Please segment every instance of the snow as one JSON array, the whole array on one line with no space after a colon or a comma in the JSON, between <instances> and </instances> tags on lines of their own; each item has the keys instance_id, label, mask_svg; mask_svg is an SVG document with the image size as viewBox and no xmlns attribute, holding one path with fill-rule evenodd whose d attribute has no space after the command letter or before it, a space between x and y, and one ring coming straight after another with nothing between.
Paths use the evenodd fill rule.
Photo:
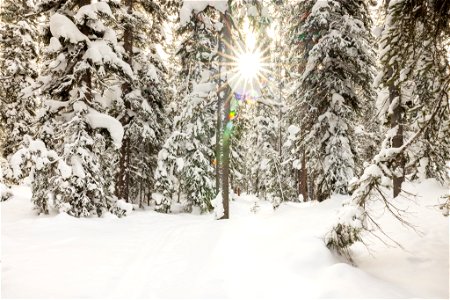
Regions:
<instances>
[{"instance_id":1,"label":"snow","mask_svg":"<svg viewBox=\"0 0 450 300\"><path fill-rule=\"evenodd\" d=\"M91 4L82 6L74 17L76 21L81 23L81 21L85 18L87 18L92 20L96 20L99 13L102 13L111 17L113 17L112 11L111 10L109 6L106 2L97 2Z\"/></svg>"},{"instance_id":2,"label":"snow","mask_svg":"<svg viewBox=\"0 0 450 300\"><path fill-rule=\"evenodd\" d=\"M183 169L184 165L184 159L181 157L180 157L176 159L177 171L178 172L179 172Z\"/></svg>"},{"instance_id":3,"label":"snow","mask_svg":"<svg viewBox=\"0 0 450 300\"><path fill-rule=\"evenodd\" d=\"M259 16L258 15L258 11L256 7L257 6L251 5L253 6L250 6L247 12L247 15L253 17Z\"/></svg>"},{"instance_id":4,"label":"snow","mask_svg":"<svg viewBox=\"0 0 450 300\"><path fill-rule=\"evenodd\" d=\"M251 195L244 195L231 202L230 220L212 220L210 215L162 214L146 210L133 211L126 219L113 217L77 219L64 214L37 217L31 207L30 190L27 186L13 187L14 198L1 203L2 246L2 296L8 298L90 298L215 299L219 298L262 299L357 298L449 298L449 235L448 220L435 205L439 203L439 197L448 191L433 180L428 180L418 185L407 184L404 188L418 195L416 201L396 197L395 204L411 212L409 219L422 231L420 235L402 226L378 203L370 204L373 214L387 232L404 246L405 250L395 247L388 247L375 238L368 239L371 255L361 243L350 248L355 261L355 267L333 255L325 246L322 237L335 220L337 212L348 196L335 196L325 202L283 203L275 212L270 204ZM256 202L259 207L254 214L250 211Z\"/></svg>"},{"instance_id":5,"label":"snow","mask_svg":"<svg viewBox=\"0 0 450 300\"><path fill-rule=\"evenodd\" d=\"M152 199L156 201L157 204L161 204L164 198L164 195L160 193L152 193Z\"/></svg>"},{"instance_id":6,"label":"snow","mask_svg":"<svg viewBox=\"0 0 450 300\"><path fill-rule=\"evenodd\" d=\"M130 203L125 202L125 200L121 199L116 202L117 206L125 211L125 215L129 215L132 211L133 209L133 205Z\"/></svg>"},{"instance_id":7,"label":"snow","mask_svg":"<svg viewBox=\"0 0 450 300\"><path fill-rule=\"evenodd\" d=\"M50 42L46 50L51 53L56 52L61 49L62 46L58 39L59 38L51 37L50 40Z\"/></svg>"},{"instance_id":8,"label":"snow","mask_svg":"<svg viewBox=\"0 0 450 300\"><path fill-rule=\"evenodd\" d=\"M215 219L219 220L221 218L224 216L224 211L222 194L220 190L219 192L216 196L211 202L211 206L212 205L214 209L214 213Z\"/></svg>"},{"instance_id":9,"label":"snow","mask_svg":"<svg viewBox=\"0 0 450 300\"><path fill-rule=\"evenodd\" d=\"M213 0L205 1L199 0L201 1L195 0L184 0L180 12L180 26L186 25L190 20L193 10L195 13L203 11L207 6L213 7L222 13L225 13L228 7L227 0Z\"/></svg>"},{"instance_id":10,"label":"snow","mask_svg":"<svg viewBox=\"0 0 450 300\"><path fill-rule=\"evenodd\" d=\"M320 1L316 1L314 5L311 10L311 14L315 15L316 14L323 8L328 8L329 6L329 0L322 0Z\"/></svg>"},{"instance_id":11,"label":"snow","mask_svg":"<svg viewBox=\"0 0 450 300\"><path fill-rule=\"evenodd\" d=\"M119 59L117 55L111 48L105 40L95 40L97 41L90 42L87 50L82 59L89 59L95 64L101 66L105 64L111 64L122 69L123 72L131 78L133 78L133 73L130 66L125 62L123 60Z\"/></svg>"},{"instance_id":12,"label":"snow","mask_svg":"<svg viewBox=\"0 0 450 300\"><path fill-rule=\"evenodd\" d=\"M116 147L121 148L122 139L124 134L124 130L122 124L116 119L106 114L100 113L92 109L91 108L86 116L89 123L92 128L104 128L108 130L114 143Z\"/></svg>"},{"instance_id":13,"label":"snow","mask_svg":"<svg viewBox=\"0 0 450 300\"><path fill-rule=\"evenodd\" d=\"M72 170L73 175L78 177L81 178L85 178L86 176L83 166L83 163L81 158L77 155L73 155L71 158L71 162Z\"/></svg>"},{"instance_id":14,"label":"snow","mask_svg":"<svg viewBox=\"0 0 450 300\"><path fill-rule=\"evenodd\" d=\"M53 160L57 160L57 155L55 151L48 150L43 141L38 139L36 140L31 139L29 136L25 136L24 139L28 145L27 147L23 147L16 151L11 157L9 161L10 166L13 172L13 176L18 179L22 174L22 164L27 160L32 159L35 165L35 168L39 170L45 165L50 162L49 158Z\"/></svg>"},{"instance_id":15,"label":"snow","mask_svg":"<svg viewBox=\"0 0 450 300\"><path fill-rule=\"evenodd\" d=\"M50 31L54 37L58 38L63 37L64 39L68 39L71 43L77 43L83 41L88 41L88 38L78 30L77 26L67 17L58 13L56 13L50 17Z\"/></svg>"},{"instance_id":16,"label":"snow","mask_svg":"<svg viewBox=\"0 0 450 300\"><path fill-rule=\"evenodd\" d=\"M295 137L300 130L301 129L297 126L295 125L291 125L288 127L289 139L295 139Z\"/></svg>"},{"instance_id":17,"label":"snow","mask_svg":"<svg viewBox=\"0 0 450 300\"><path fill-rule=\"evenodd\" d=\"M62 160L59 160L58 163L58 168L61 174L62 178L64 178L65 179L70 177L72 173L72 168L68 165Z\"/></svg>"}]
</instances>

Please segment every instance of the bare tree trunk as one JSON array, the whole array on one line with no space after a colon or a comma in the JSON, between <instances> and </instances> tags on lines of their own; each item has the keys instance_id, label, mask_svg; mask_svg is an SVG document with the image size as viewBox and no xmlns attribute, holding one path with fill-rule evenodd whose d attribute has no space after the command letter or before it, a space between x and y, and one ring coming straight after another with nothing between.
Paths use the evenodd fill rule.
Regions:
<instances>
[{"instance_id":1,"label":"bare tree trunk","mask_svg":"<svg viewBox=\"0 0 450 300\"><path fill-rule=\"evenodd\" d=\"M392 140L392 147L397 148L401 147L403 144L403 126L402 122L403 116L403 110L399 104L394 110L391 119L391 128L397 127L397 131L395 135ZM405 169L405 163L404 154L400 154L396 162L395 170L393 171L397 171L400 169L402 176L393 176L393 196L395 197L399 195L401 191L401 186L404 181ZM397 91L393 92L390 91L390 96L392 101L398 95Z\"/></svg>"},{"instance_id":2,"label":"bare tree trunk","mask_svg":"<svg viewBox=\"0 0 450 300\"><path fill-rule=\"evenodd\" d=\"M125 134L123 139L122 146L120 152L120 158L119 163L117 180L116 187L116 197L124 199L127 203L129 200L129 192L130 176L129 172L130 152L130 141L129 137ZM132 58L133 38L133 30L131 24L127 23L125 26L124 37L124 49L127 54L126 57L126 62L131 66L132 62ZM124 96L131 91L131 83L127 81L122 84L122 93ZM127 13L132 15L133 9L133 0L126 0L126 4L128 9ZM129 117L126 113L125 116L120 120L123 126L127 125L130 122ZM129 110L131 106L128 101L124 101L126 110Z\"/></svg>"},{"instance_id":3,"label":"bare tree trunk","mask_svg":"<svg viewBox=\"0 0 450 300\"><path fill-rule=\"evenodd\" d=\"M397 148L401 147L403 144L403 109L401 106L401 100L400 98L397 105L394 109L391 118L391 128L397 127L397 131L395 135L392 140L392 147ZM393 196L396 197L401 191L401 186L404 180L405 168L405 161L404 156L402 153L397 160L394 171L398 171L398 169L401 169L402 175L400 176L393 176ZM389 98L391 104L395 99L401 95L399 88L392 82L389 87ZM388 76L393 76L394 70L392 67L388 69ZM385 5L386 12L387 11L391 0L386 0Z\"/></svg>"},{"instance_id":4,"label":"bare tree trunk","mask_svg":"<svg viewBox=\"0 0 450 300\"><path fill-rule=\"evenodd\" d=\"M303 147L302 156L302 160L301 164L302 164L301 170L299 170L299 192L303 197L303 201L307 201L308 199L308 184L307 177L306 158L306 152L304 148Z\"/></svg>"},{"instance_id":5,"label":"bare tree trunk","mask_svg":"<svg viewBox=\"0 0 450 300\"><path fill-rule=\"evenodd\" d=\"M222 161L222 196L224 213L221 219L229 219L229 177L230 169L229 171L230 156L231 128L228 128L230 132L226 133L227 129L225 128L224 133L222 151L223 156ZM232 53L231 46L232 42L231 33L231 18L228 10L224 17L224 33L223 35L225 43L225 49L226 61L230 60L228 58ZM224 126L226 127L229 121L230 105L232 94L231 88L227 82L224 99L225 99L224 108ZM227 4L230 6L230 3Z\"/></svg>"},{"instance_id":6,"label":"bare tree trunk","mask_svg":"<svg viewBox=\"0 0 450 300\"><path fill-rule=\"evenodd\" d=\"M215 157L215 190L217 196L220 190L220 176L221 158L220 160L221 154L221 148L222 126L222 112L223 98L224 92L222 89L223 82L222 79L222 64L219 64L219 76L218 83L219 81L218 87L219 85L218 92L217 112L216 129L216 134ZM219 40L219 51L224 52L224 44L221 38ZM223 56L219 59L224 60Z\"/></svg>"}]
</instances>

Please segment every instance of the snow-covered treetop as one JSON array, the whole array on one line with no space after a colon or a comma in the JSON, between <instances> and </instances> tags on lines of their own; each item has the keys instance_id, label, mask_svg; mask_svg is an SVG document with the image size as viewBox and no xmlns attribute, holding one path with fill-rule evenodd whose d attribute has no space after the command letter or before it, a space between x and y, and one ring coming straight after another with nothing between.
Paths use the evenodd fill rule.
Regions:
<instances>
[{"instance_id":1,"label":"snow-covered treetop","mask_svg":"<svg viewBox=\"0 0 450 300\"><path fill-rule=\"evenodd\" d=\"M223 13L225 13L228 7L227 0L214 0L204 1L188 0L184 0L180 12L180 25L183 26L189 22L192 12L199 12L204 10L208 6L214 7L214 8Z\"/></svg>"}]
</instances>

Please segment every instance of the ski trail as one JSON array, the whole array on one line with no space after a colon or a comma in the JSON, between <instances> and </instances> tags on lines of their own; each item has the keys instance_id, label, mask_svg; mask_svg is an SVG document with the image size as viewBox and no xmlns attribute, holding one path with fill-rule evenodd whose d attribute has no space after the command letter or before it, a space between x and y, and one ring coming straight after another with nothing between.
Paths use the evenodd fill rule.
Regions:
<instances>
[{"instance_id":1,"label":"ski trail","mask_svg":"<svg viewBox=\"0 0 450 300\"><path fill-rule=\"evenodd\" d=\"M184 226L174 225L162 226L157 234L149 236L145 234L137 237L138 240L133 241L134 246L139 248L133 256L126 264L120 272L120 276L116 282L111 282L112 289L108 296L111 298L148 298L157 297L160 295L168 295L181 296L186 294L191 287L192 282L197 277L198 273L197 259L192 258L198 255L202 259L207 259L210 248L206 247L200 251L194 246L200 242L200 239L207 239L209 245L213 246L214 239L204 225L204 221L188 223ZM177 284L176 288L172 283L175 281ZM144 242L138 245L141 238ZM143 227L142 232L147 232ZM201 242L205 245L205 240ZM170 273L170 277L166 275Z\"/></svg>"}]
</instances>

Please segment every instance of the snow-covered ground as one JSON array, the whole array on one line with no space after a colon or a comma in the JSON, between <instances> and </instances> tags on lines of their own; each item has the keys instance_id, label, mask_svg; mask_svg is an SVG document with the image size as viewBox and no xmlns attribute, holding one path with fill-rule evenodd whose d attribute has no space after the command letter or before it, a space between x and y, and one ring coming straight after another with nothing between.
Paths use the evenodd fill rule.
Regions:
<instances>
[{"instance_id":1,"label":"snow-covered ground","mask_svg":"<svg viewBox=\"0 0 450 300\"><path fill-rule=\"evenodd\" d=\"M399 200L398 204L413 212L409 219L421 230L421 235L402 226L375 204L373 208L386 232L401 243L405 249L387 247L374 238L369 239L371 254L360 244L352 248L357 267L351 266L329 252L321 238L333 222L344 196L335 196L330 200L320 203L283 203L275 213L269 204L250 196L243 196L231 204L231 219L226 221L214 221L211 215L191 215L187 214L165 215L150 211L135 211L128 217L119 219L112 216L101 218L76 219L65 214L37 217L31 209L29 188L15 187L15 198L1 204L2 297L53 298L241 298L305 299L321 297L344 298L406 298L410 297L449 298L449 234L448 221L435 206L446 189L431 180L416 186L408 185L408 190L419 194L415 201ZM256 200L259 206L256 213L250 212Z\"/></svg>"}]
</instances>

